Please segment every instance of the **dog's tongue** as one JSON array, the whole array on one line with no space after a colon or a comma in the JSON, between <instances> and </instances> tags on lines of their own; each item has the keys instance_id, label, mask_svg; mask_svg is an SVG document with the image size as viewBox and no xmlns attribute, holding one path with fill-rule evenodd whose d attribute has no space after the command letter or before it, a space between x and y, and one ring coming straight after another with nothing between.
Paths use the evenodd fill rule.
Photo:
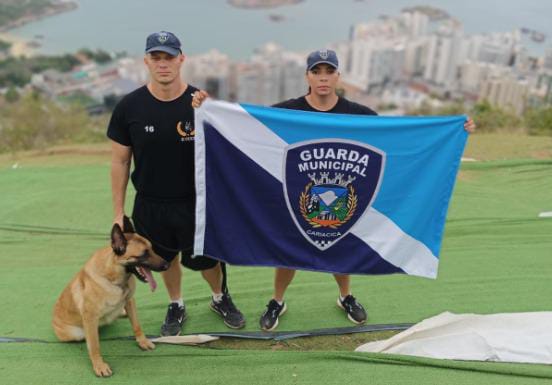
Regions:
<instances>
[{"instance_id":1,"label":"dog's tongue","mask_svg":"<svg viewBox=\"0 0 552 385\"><path fill-rule=\"evenodd\" d=\"M150 287L152 292L156 290L157 284L150 270L144 267L141 267L142 272L143 272Z\"/></svg>"}]
</instances>

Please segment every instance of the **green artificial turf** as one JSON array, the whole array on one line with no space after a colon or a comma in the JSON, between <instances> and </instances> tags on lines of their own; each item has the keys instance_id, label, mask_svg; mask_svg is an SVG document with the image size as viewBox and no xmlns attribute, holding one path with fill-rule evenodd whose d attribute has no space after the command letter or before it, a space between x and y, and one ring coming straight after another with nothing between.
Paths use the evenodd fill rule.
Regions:
<instances>
[{"instance_id":1,"label":"green artificial turf","mask_svg":"<svg viewBox=\"0 0 552 385\"><path fill-rule=\"evenodd\" d=\"M537 218L540 211L552 211L552 161L520 160L476 163L463 165L451 202L442 250L438 279L432 280L402 275L353 277L353 292L368 310L370 324L417 322L442 312L473 313L517 312L550 310L552 294L552 218ZM50 325L52 307L58 295L95 249L107 245L112 219L108 163L77 165L38 165L0 169L0 291L3 306L0 318L0 337L24 337L56 341ZM287 352L216 350L207 348L161 346L156 352L143 353L130 341L103 341L102 346L106 360L112 363L116 374L111 383L174 383L173 373L177 373L184 383L213 383L357 383L384 384L529 384L542 380L525 376L551 377L552 369L545 366L486 363L464 363L336 352ZM84 344L1 343L0 348L0 377L8 383L94 383ZM287 293L288 312L281 320L278 331L352 326L335 304L338 289L330 274L299 272ZM273 270L269 268L229 267L229 286L235 302L247 318L246 330L256 331L259 317L272 293ZM183 282L183 294L189 314L183 334L228 330L208 307L210 292L199 273L185 270ZM168 298L158 275L160 286L154 294L141 284L136 294L139 318L146 334L157 335L165 313ZM122 319L102 329L102 338L132 335L128 320ZM129 197L127 204L129 214L133 199Z\"/></svg>"}]
</instances>

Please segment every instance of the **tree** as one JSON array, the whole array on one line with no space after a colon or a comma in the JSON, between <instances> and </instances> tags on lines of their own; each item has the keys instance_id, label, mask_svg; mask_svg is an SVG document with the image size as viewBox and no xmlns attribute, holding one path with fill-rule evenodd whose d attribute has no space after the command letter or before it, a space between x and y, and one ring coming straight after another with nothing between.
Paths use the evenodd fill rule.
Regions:
<instances>
[{"instance_id":1,"label":"tree","mask_svg":"<svg viewBox=\"0 0 552 385\"><path fill-rule=\"evenodd\" d=\"M525 115L525 119L526 125L530 134L535 135L552 135L552 107L548 106L549 107L543 107L531 109L527 111Z\"/></svg>"},{"instance_id":2,"label":"tree","mask_svg":"<svg viewBox=\"0 0 552 385\"><path fill-rule=\"evenodd\" d=\"M26 94L18 102L0 107L2 134L0 138L0 152L26 150L46 147L54 144L95 140L99 135L94 122L82 107L74 105L61 105L35 94Z\"/></svg>"},{"instance_id":3,"label":"tree","mask_svg":"<svg viewBox=\"0 0 552 385\"><path fill-rule=\"evenodd\" d=\"M94 51L88 48L83 48L78 51L78 54L85 56L87 59L95 62L99 64L104 64L110 62L112 59L111 55L107 52L101 49Z\"/></svg>"},{"instance_id":4,"label":"tree","mask_svg":"<svg viewBox=\"0 0 552 385\"><path fill-rule=\"evenodd\" d=\"M498 107L493 107L488 101L484 100L474 106L471 115L472 118L476 123L478 127L478 131L489 132L493 132L501 130L513 131L518 130L523 126L521 118L517 116L514 112L508 111Z\"/></svg>"},{"instance_id":5,"label":"tree","mask_svg":"<svg viewBox=\"0 0 552 385\"><path fill-rule=\"evenodd\" d=\"M18 92L15 87L13 87L13 86L9 88L5 95L5 100L10 103L14 103L20 99L20 96Z\"/></svg>"},{"instance_id":6,"label":"tree","mask_svg":"<svg viewBox=\"0 0 552 385\"><path fill-rule=\"evenodd\" d=\"M6 52L11 48L12 44L8 42L1 40L0 41L0 52Z\"/></svg>"},{"instance_id":7,"label":"tree","mask_svg":"<svg viewBox=\"0 0 552 385\"><path fill-rule=\"evenodd\" d=\"M47 69L53 68L63 72L68 72L81 62L73 55L66 54L61 56L39 56L27 58L23 57L18 58L10 57L0 62L0 87L23 86L29 83L33 73L39 73Z\"/></svg>"}]
</instances>

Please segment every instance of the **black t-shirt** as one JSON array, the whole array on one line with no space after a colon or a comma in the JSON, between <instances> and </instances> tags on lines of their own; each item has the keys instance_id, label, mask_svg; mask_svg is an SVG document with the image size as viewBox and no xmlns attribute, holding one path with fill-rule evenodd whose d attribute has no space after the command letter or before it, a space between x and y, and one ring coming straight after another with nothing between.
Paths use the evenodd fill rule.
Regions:
<instances>
[{"instance_id":1,"label":"black t-shirt","mask_svg":"<svg viewBox=\"0 0 552 385\"><path fill-rule=\"evenodd\" d=\"M167 102L156 99L145 86L138 89L125 96L117 105L114 110L107 131L107 137L121 144L132 148L134 167L131 178L137 193L147 198L187 200L195 200L194 169L194 110L191 105L192 95L197 89L189 84L184 93L175 100Z\"/></svg>"},{"instance_id":2,"label":"black t-shirt","mask_svg":"<svg viewBox=\"0 0 552 385\"><path fill-rule=\"evenodd\" d=\"M308 103L305 96L294 99L290 99L273 105L273 107L281 108L317 112L322 112L344 114L374 115L378 114L371 109L365 106L348 100L340 96L337 103L332 109L325 111L321 111L314 108Z\"/></svg>"}]
</instances>

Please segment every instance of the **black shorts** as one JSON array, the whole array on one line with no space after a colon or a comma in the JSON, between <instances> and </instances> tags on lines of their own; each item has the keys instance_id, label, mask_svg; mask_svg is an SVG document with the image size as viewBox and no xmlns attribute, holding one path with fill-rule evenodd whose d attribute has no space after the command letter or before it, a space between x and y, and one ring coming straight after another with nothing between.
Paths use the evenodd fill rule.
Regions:
<instances>
[{"instance_id":1,"label":"black shorts","mask_svg":"<svg viewBox=\"0 0 552 385\"><path fill-rule=\"evenodd\" d=\"M218 261L204 256L197 256L192 259L195 223L195 202L178 200L161 200L143 197L137 194L135 199L132 217L137 233L146 238L152 243L153 250L169 263L181 252L181 264L193 270L205 270L215 267Z\"/></svg>"}]
</instances>

